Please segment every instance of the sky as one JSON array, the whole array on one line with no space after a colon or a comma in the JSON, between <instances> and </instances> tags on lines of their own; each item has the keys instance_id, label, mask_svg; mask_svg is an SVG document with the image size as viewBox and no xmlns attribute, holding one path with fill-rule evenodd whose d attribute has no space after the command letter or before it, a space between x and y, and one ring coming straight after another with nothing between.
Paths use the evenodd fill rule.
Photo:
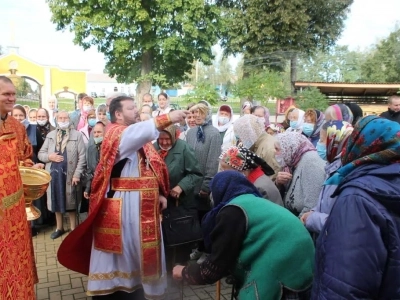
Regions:
<instances>
[{"instance_id":1,"label":"sky","mask_svg":"<svg viewBox=\"0 0 400 300\"><path fill-rule=\"evenodd\" d=\"M47 65L55 65L67 69L86 69L93 73L103 72L104 67L104 56L93 47L85 51L79 46L73 44L74 35L68 31L64 32L56 31L56 26L51 21L51 14L45 0L0 0L0 44L7 52L7 46L18 46L20 54L36 62ZM350 13L345 23L345 28L337 44L349 46L351 50L364 49L384 38L395 28L396 23L400 21L398 14L400 10L400 0L354 0Z\"/></svg>"}]
</instances>

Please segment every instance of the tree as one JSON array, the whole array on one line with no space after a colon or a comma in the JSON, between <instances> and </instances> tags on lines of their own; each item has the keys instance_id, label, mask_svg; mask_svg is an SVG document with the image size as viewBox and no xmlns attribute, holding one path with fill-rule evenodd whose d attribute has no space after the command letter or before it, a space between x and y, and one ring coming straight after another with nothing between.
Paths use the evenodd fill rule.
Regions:
<instances>
[{"instance_id":1,"label":"tree","mask_svg":"<svg viewBox=\"0 0 400 300\"><path fill-rule=\"evenodd\" d=\"M87 49L95 45L99 51L105 55L106 67L110 76L115 77L120 82L131 82L135 80L139 83L137 90L140 99L143 94L150 91L152 83L168 86L185 79L186 73L190 71L195 60L199 60L207 64L211 63L212 57L211 46L217 42L219 25L219 9L209 1L199 0L172 0L168 1L150 0L89 0L85 1L65 0L47 0L52 14L52 20L57 26L57 30L63 30L68 29L76 34L73 42Z\"/></svg>"},{"instance_id":2,"label":"tree","mask_svg":"<svg viewBox=\"0 0 400 300\"><path fill-rule=\"evenodd\" d=\"M321 51L316 52L314 55L301 57L299 59L297 80L310 81L342 82L354 82L361 81L361 68L364 62L366 55L365 53L358 51L350 51L347 46L335 46L325 52Z\"/></svg>"},{"instance_id":3,"label":"tree","mask_svg":"<svg viewBox=\"0 0 400 300\"><path fill-rule=\"evenodd\" d=\"M217 104L218 100L220 97L218 93L215 88L215 86L211 84L204 81L198 83L194 89L194 90L189 93L188 93L182 97L187 103L193 102L196 103L202 100L206 100L207 101L212 105L213 105Z\"/></svg>"},{"instance_id":4,"label":"tree","mask_svg":"<svg viewBox=\"0 0 400 300\"><path fill-rule=\"evenodd\" d=\"M298 92L295 98L297 107L304 110L310 109L310 108L319 110L321 111L325 111L329 104L328 105L328 100L326 96L320 92L318 88L314 87L308 87L308 88L302 90L302 91Z\"/></svg>"},{"instance_id":5,"label":"tree","mask_svg":"<svg viewBox=\"0 0 400 300\"><path fill-rule=\"evenodd\" d=\"M18 96L25 97L28 93L32 93L32 89L30 85L25 78L17 77L15 77L15 79L13 81L16 88L16 93Z\"/></svg>"},{"instance_id":6,"label":"tree","mask_svg":"<svg viewBox=\"0 0 400 300\"><path fill-rule=\"evenodd\" d=\"M362 76L365 81L372 82L399 82L400 80L400 28L398 28L385 39L381 41L371 49L362 67Z\"/></svg>"},{"instance_id":7,"label":"tree","mask_svg":"<svg viewBox=\"0 0 400 300\"><path fill-rule=\"evenodd\" d=\"M341 33L348 10L354 0L293 0L289 1L273 0L217 0L217 4L223 8L223 27L221 43L227 54L244 53L245 67L245 74L250 72L249 66L259 69L264 66L280 71L284 70L287 60L290 59L292 64L292 81L294 81L296 57L298 53L305 53L310 54L319 49L326 49L333 45Z\"/></svg>"},{"instance_id":8,"label":"tree","mask_svg":"<svg viewBox=\"0 0 400 300\"><path fill-rule=\"evenodd\" d=\"M289 93L284 83L283 76L279 73L275 71L265 70L261 72L254 72L249 75L241 80L234 86L233 91L234 94L239 97L243 100L248 100L252 101L254 100L261 101L262 104L266 104L270 98L285 98Z\"/></svg>"}]
</instances>

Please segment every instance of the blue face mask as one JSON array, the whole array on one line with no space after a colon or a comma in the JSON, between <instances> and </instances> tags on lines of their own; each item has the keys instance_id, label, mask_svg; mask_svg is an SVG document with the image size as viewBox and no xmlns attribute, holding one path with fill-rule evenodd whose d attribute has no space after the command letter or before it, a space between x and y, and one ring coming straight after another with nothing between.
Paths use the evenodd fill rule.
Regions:
<instances>
[{"instance_id":1,"label":"blue face mask","mask_svg":"<svg viewBox=\"0 0 400 300\"><path fill-rule=\"evenodd\" d=\"M90 127L94 127L96 124L96 119L90 119L88 120L88 124Z\"/></svg>"},{"instance_id":2,"label":"blue face mask","mask_svg":"<svg viewBox=\"0 0 400 300\"><path fill-rule=\"evenodd\" d=\"M290 127L294 129L297 129L297 126L298 122L296 121L290 121Z\"/></svg>"},{"instance_id":3,"label":"blue face mask","mask_svg":"<svg viewBox=\"0 0 400 300\"><path fill-rule=\"evenodd\" d=\"M322 159L326 161L327 160L326 145L322 143L318 142L316 147L318 154Z\"/></svg>"},{"instance_id":4,"label":"blue face mask","mask_svg":"<svg viewBox=\"0 0 400 300\"><path fill-rule=\"evenodd\" d=\"M303 126L303 132L305 135L309 137L313 133L314 129L314 124L310 123L304 123Z\"/></svg>"},{"instance_id":5,"label":"blue face mask","mask_svg":"<svg viewBox=\"0 0 400 300\"><path fill-rule=\"evenodd\" d=\"M109 121L111 120L111 116L109 112L106 112L106 116Z\"/></svg>"}]
</instances>

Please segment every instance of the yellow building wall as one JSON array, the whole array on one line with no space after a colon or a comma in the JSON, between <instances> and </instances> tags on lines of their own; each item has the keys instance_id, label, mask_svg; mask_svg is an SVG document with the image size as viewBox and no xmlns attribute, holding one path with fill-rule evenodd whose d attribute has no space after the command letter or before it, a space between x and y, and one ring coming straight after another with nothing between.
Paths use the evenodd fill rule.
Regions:
<instances>
[{"instance_id":1,"label":"yellow building wall","mask_svg":"<svg viewBox=\"0 0 400 300\"><path fill-rule=\"evenodd\" d=\"M62 70L58 68L52 67L51 70L51 93L54 94L63 91L64 87L68 87L68 91L73 92L77 94L82 92L86 92L86 72L82 71L76 71Z\"/></svg>"},{"instance_id":2,"label":"yellow building wall","mask_svg":"<svg viewBox=\"0 0 400 300\"><path fill-rule=\"evenodd\" d=\"M10 73L9 68L10 70L9 64L12 60L18 62L17 73L18 76L27 76L37 80L39 84L44 85L45 79L45 75L43 66L41 66L18 55L13 53L0 58L0 74L9 75Z\"/></svg>"}]
</instances>

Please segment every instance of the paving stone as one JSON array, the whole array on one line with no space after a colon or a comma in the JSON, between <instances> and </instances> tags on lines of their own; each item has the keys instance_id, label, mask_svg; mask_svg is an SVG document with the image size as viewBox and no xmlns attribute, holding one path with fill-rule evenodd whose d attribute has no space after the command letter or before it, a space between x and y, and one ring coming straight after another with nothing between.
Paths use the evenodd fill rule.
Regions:
<instances>
[{"instance_id":1,"label":"paving stone","mask_svg":"<svg viewBox=\"0 0 400 300\"><path fill-rule=\"evenodd\" d=\"M49 298L49 293L48 288L40 288L42 289L37 289L36 292L37 299L45 299Z\"/></svg>"},{"instance_id":2,"label":"paving stone","mask_svg":"<svg viewBox=\"0 0 400 300\"><path fill-rule=\"evenodd\" d=\"M55 292L71 289L71 285L70 284L67 284L63 285L59 285L54 287L50 287L49 290L50 293Z\"/></svg>"},{"instance_id":3,"label":"paving stone","mask_svg":"<svg viewBox=\"0 0 400 300\"><path fill-rule=\"evenodd\" d=\"M73 295L77 293L81 293L84 292L84 289L81 287L77 288L74 288L66 290L61 291L62 296L67 295Z\"/></svg>"}]
</instances>

